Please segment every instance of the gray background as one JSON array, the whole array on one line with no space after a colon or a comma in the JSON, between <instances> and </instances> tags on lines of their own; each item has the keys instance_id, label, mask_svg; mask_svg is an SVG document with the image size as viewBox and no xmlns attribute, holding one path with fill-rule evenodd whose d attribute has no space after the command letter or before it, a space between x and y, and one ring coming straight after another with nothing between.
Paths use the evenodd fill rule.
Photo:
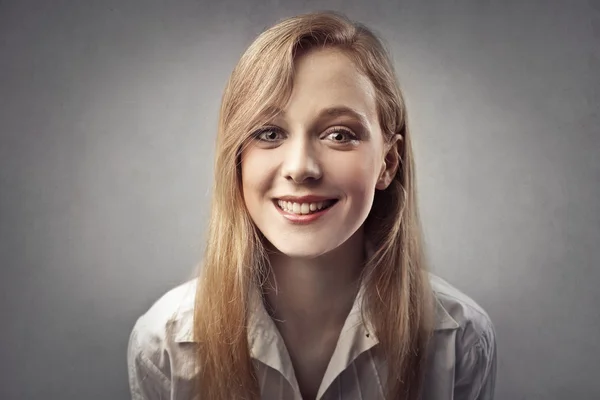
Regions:
<instances>
[{"instance_id":1,"label":"gray background","mask_svg":"<svg viewBox=\"0 0 600 400\"><path fill-rule=\"evenodd\" d=\"M213 148L219 102L224 84L239 55L258 33L282 17L320 9L336 9L377 29L391 48L408 103L417 160L420 203L432 269L477 300L487 310L495 323L498 341L497 399L600 399L600 291L596 288L600 279L600 143L598 110L600 103L600 2L446 1L429 2L288 1L5 1L0 1L0 237L1 350L0 399L128 399L125 355L127 339L135 319L168 289L190 277L202 252L212 172Z\"/></svg>"}]
</instances>

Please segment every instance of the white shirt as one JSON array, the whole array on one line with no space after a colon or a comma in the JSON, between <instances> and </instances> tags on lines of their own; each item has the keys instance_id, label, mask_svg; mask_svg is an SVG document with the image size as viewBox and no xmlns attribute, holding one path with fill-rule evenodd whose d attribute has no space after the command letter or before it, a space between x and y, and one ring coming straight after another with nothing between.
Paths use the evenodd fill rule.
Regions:
<instances>
[{"instance_id":1,"label":"white shirt","mask_svg":"<svg viewBox=\"0 0 600 400\"><path fill-rule=\"evenodd\" d=\"M444 280L430 273L430 280L436 300L436 316L422 400L492 400L494 391L496 374L496 351L495 330L487 313L473 300ZM136 322L130 336L127 356L130 388L133 399L158 400L204 399L201 393L193 398L191 390L197 376L193 361L196 355L193 337L193 309L197 280L192 280L171 290L154 303ZM345 323L319 389L317 400L384 399L385 365L374 350L378 343L374 335L362 322L360 316L361 293L359 293ZM248 337L250 352L259 382L262 400L294 399L302 400L289 356L279 332L261 302L256 302L256 310L249 322ZM167 327L171 328L171 334L167 334Z\"/></svg>"}]
</instances>

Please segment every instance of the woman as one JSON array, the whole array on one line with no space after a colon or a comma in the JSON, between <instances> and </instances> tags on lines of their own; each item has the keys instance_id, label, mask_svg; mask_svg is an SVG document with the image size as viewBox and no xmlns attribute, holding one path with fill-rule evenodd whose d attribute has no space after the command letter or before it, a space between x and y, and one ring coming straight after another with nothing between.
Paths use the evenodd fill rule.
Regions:
<instances>
[{"instance_id":1,"label":"woman","mask_svg":"<svg viewBox=\"0 0 600 400\"><path fill-rule=\"evenodd\" d=\"M261 34L242 56L225 89L220 113L209 237L199 277L166 293L137 322L130 337L128 359L132 397L139 399L466 399L492 399L496 375L495 336L489 317L473 300L427 270L418 217L411 138L406 123L406 109L391 62L380 42L370 30L333 12L303 15L285 20Z\"/></svg>"}]
</instances>

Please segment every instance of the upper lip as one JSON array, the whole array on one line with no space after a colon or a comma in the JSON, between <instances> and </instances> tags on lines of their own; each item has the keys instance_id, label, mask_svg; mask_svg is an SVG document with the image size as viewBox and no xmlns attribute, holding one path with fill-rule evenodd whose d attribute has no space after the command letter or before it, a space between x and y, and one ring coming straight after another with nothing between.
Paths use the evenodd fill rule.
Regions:
<instances>
[{"instance_id":1,"label":"upper lip","mask_svg":"<svg viewBox=\"0 0 600 400\"><path fill-rule=\"evenodd\" d=\"M336 200L335 198L313 195L307 195L305 196L286 196L278 197L274 198L277 200L288 201L298 203L307 203L320 202L328 200Z\"/></svg>"}]
</instances>

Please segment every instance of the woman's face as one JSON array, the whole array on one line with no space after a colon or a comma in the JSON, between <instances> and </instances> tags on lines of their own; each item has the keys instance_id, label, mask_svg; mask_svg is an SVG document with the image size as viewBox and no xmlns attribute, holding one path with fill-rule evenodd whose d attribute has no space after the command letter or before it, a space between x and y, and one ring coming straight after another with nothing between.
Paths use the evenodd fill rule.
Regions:
<instances>
[{"instance_id":1,"label":"woman's face","mask_svg":"<svg viewBox=\"0 0 600 400\"><path fill-rule=\"evenodd\" d=\"M387 187L392 180L394 165L385 165L386 146L378 122L374 89L369 79L362 74L345 54L336 49L320 49L306 53L296 60L296 70L292 94L287 104L275 118L258 131L242 154L242 184L245 203L252 219L267 239L277 250L291 257L312 258L330 252L345 242L361 228L371 209L375 190Z\"/></svg>"}]
</instances>

